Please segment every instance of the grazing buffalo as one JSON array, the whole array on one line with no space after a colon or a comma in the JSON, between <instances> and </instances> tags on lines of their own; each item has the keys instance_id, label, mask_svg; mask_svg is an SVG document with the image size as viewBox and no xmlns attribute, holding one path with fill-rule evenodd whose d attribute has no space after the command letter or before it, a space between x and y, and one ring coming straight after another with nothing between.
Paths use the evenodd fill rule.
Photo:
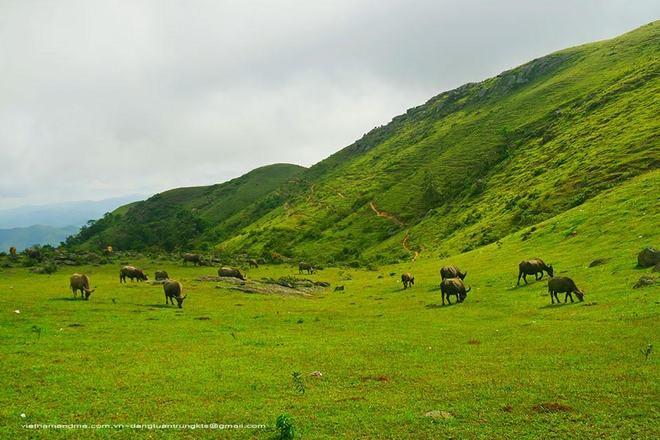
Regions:
<instances>
[{"instance_id":1,"label":"grazing buffalo","mask_svg":"<svg viewBox=\"0 0 660 440\"><path fill-rule=\"evenodd\" d=\"M467 296L467 294L471 289L471 287L466 289L466 287L462 279L457 277L455 278L448 278L441 281L441 287L442 301L445 306L445 297L447 298L447 302L451 305L450 299L450 295L455 295L457 298L457 302L463 302Z\"/></svg>"},{"instance_id":2,"label":"grazing buffalo","mask_svg":"<svg viewBox=\"0 0 660 440\"><path fill-rule=\"evenodd\" d=\"M468 271L462 272L458 267L453 265L448 265L450 266L445 266L441 268L440 273L442 279L455 278L459 278L463 280L466 276Z\"/></svg>"},{"instance_id":3,"label":"grazing buffalo","mask_svg":"<svg viewBox=\"0 0 660 440\"><path fill-rule=\"evenodd\" d=\"M203 257L198 254L187 253L183 254L183 261L184 265L187 265L187 262L192 262L196 266L201 266L203 261Z\"/></svg>"},{"instance_id":4,"label":"grazing buffalo","mask_svg":"<svg viewBox=\"0 0 660 440\"><path fill-rule=\"evenodd\" d=\"M125 283L128 276L133 282L136 278L139 281L147 281L148 277L147 276L142 269L139 269L133 266L125 266L120 269L120 283L123 282Z\"/></svg>"},{"instance_id":5,"label":"grazing buffalo","mask_svg":"<svg viewBox=\"0 0 660 440\"><path fill-rule=\"evenodd\" d=\"M174 299L176 299L178 306L178 308L182 308L182 304L187 295L182 295L183 288L181 282L174 280L167 280L163 285L166 300L166 304L168 304L168 299L171 304L174 305Z\"/></svg>"},{"instance_id":6,"label":"grazing buffalo","mask_svg":"<svg viewBox=\"0 0 660 440\"><path fill-rule=\"evenodd\" d=\"M11 257L16 257L17 255L16 247L12 246L11 248L10 246L9 252Z\"/></svg>"},{"instance_id":7,"label":"grazing buffalo","mask_svg":"<svg viewBox=\"0 0 660 440\"><path fill-rule=\"evenodd\" d=\"M548 290L550 294L552 303L553 305L556 298L558 305L560 302L557 293L566 293L564 303L566 303L569 297L572 303L574 301L571 293L575 293L579 301L582 302L584 297L583 292L578 289L573 280L567 277L557 277L548 279Z\"/></svg>"},{"instance_id":8,"label":"grazing buffalo","mask_svg":"<svg viewBox=\"0 0 660 440\"><path fill-rule=\"evenodd\" d=\"M89 279L85 274L74 273L70 278L70 286L72 290L74 298L75 300L77 297L77 291L79 290L81 294L81 299L88 300L89 297L94 290L90 290L89 285Z\"/></svg>"},{"instance_id":9,"label":"grazing buffalo","mask_svg":"<svg viewBox=\"0 0 660 440\"><path fill-rule=\"evenodd\" d=\"M304 262L300 262L298 266L299 268L299 273L303 273L303 271L307 271L308 274L313 274L315 270L314 266L311 264Z\"/></svg>"},{"instance_id":10,"label":"grazing buffalo","mask_svg":"<svg viewBox=\"0 0 660 440\"><path fill-rule=\"evenodd\" d=\"M160 281L169 279L169 276L167 272L165 271L156 271L155 274L155 280Z\"/></svg>"},{"instance_id":11,"label":"grazing buffalo","mask_svg":"<svg viewBox=\"0 0 660 440\"><path fill-rule=\"evenodd\" d=\"M517 283L518 286L521 278L521 276L524 281L527 285L526 276L529 275L534 275L537 281L543 278L543 272L546 271L551 278L553 275L553 268L551 265L547 265L540 259L523 260L519 265L519 273Z\"/></svg>"},{"instance_id":12,"label":"grazing buffalo","mask_svg":"<svg viewBox=\"0 0 660 440\"><path fill-rule=\"evenodd\" d=\"M414 277L409 273L405 273L401 275L401 280L405 289L414 285Z\"/></svg>"},{"instance_id":13,"label":"grazing buffalo","mask_svg":"<svg viewBox=\"0 0 660 440\"><path fill-rule=\"evenodd\" d=\"M248 259L247 261L250 267L258 268L258 264L256 259Z\"/></svg>"},{"instance_id":14,"label":"grazing buffalo","mask_svg":"<svg viewBox=\"0 0 660 440\"><path fill-rule=\"evenodd\" d=\"M221 277L230 277L237 278L243 280L245 280L244 276L241 273L238 269L229 267L222 267L218 269L218 275Z\"/></svg>"},{"instance_id":15,"label":"grazing buffalo","mask_svg":"<svg viewBox=\"0 0 660 440\"><path fill-rule=\"evenodd\" d=\"M40 261L42 260L42 256L41 252L37 249L27 249L23 252L31 259L35 259L34 260Z\"/></svg>"}]
</instances>

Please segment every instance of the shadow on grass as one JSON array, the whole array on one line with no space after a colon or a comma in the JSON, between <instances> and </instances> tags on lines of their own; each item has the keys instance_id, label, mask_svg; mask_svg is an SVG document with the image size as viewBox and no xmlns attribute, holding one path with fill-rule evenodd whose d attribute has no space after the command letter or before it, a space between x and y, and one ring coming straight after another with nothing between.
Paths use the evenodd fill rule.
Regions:
<instances>
[{"instance_id":1,"label":"shadow on grass","mask_svg":"<svg viewBox=\"0 0 660 440\"><path fill-rule=\"evenodd\" d=\"M550 304L544 305L546 306L539 307L539 309L550 309L557 308L570 305L574 305L581 304L578 302L573 303L569 302L567 303L559 302L561 303Z\"/></svg>"},{"instance_id":2,"label":"shadow on grass","mask_svg":"<svg viewBox=\"0 0 660 440\"><path fill-rule=\"evenodd\" d=\"M48 301L81 301L85 302L90 300L86 300L79 298L81 297L76 298L70 297L60 297L56 298L49 298Z\"/></svg>"},{"instance_id":3,"label":"shadow on grass","mask_svg":"<svg viewBox=\"0 0 660 440\"><path fill-rule=\"evenodd\" d=\"M461 304L460 303L452 302L454 303L443 305L444 304L432 303L426 305L425 308L429 309L444 308L457 305L457 304Z\"/></svg>"},{"instance_id":4,"label":"shadow on grass","mask_svg":"<svg viewBox=\"0 0 660 440\"><path fill-rule=\"evenodd\" d=\"M166 304L143 304L142 307L161 309L177 308L177 306L176 305Z\"/></svg>"}]
</instances>

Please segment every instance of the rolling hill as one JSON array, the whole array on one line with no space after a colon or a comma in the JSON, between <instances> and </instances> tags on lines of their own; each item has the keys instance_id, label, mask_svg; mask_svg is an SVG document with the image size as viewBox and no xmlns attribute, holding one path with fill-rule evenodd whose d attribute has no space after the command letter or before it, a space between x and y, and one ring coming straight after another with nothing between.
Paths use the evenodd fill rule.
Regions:
<instances>
[{"instance_id":1,"label":"rolling hill","mask_svg":"<svg viewBox=\"0 0 660 440\"><path fill-rule=\"evenodd\" d=\"M471 83L441 94L372 130L351 145L306 170L299 169L282 179L268 180L256 170L232 182L211 187L174 190L126 208L95 223L69 242L94 247L106 242L128 247L195 248L266 256L276 253L319 261L391 263L412 258L452 255L492 243L521 229L533 234L532 226L578 206L604 192L658 168L660 164L660 102L660 22L656 21L617 38L563 50L537 59L479 83ZM238 191L236 181L243 182L244 192ZM177 230L175 237L162 231ZM253 187L268 181L257 192Z\"/></svg>"}]
</instances>

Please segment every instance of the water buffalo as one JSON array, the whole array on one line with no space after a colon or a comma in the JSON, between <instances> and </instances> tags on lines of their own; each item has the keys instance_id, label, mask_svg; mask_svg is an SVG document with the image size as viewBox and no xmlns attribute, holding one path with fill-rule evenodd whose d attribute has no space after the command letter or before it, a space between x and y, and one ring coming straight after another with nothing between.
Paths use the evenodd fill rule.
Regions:
<instances>
[{"instance_id":1,"label":"water buffalo","mask_svg":"<svg viewBox=\"0 0 660 440\"><path fill-rule=\"evenodd\" d=\"M183 288L181 282L174 280L167 280L163 285L166 300L166 304L168 304L168 299L173 306L174 302L174 299L176 299L178 306L178 308L182 308L182 304L187 295L182 295Z\"/></svg>"},{"instance_id":2,"label":"water buffalo","mask_svg":"<svg viewBox=\"0 0 660 440\"><path fill-rule=\"evenodd\" d=\"M447 298L447 302L451 305L450 299L450 295L455 295L457 298L457 302L462 302L466 299L467 294L471 289L471 287L466 289L466 287L462 279L457 277L455 278L448 278L441 281L441 287L442 301L445 306L445 297Z\"/></svg>"},{"instance_id":3,"label":"water buffalo","mask_svg":"<svg viewBox=\"0 0 660 440\"><path fill-rule=\"evenodd\" d=\"M405 273L401 275L401 280L405 289L414 285L414 277L409 273Z\"/></svg>"},{"instance_id":4,"label":"water buffalo","mask_svg":"<svg viewBox=\"0 0 660 440\"><path fill-rule=\"evenodd\" d=\"M203 261L203 257L198 254L187 253L183 254L183 261L184 265L187 265L187 262L192 262L196 266L201 266Z\"/></svg>"},{"instance_id":5,"label":"water buffalo","mask_svg":"<svg viewBox=\"0 0 660 440\"><path fill-rule=\"evenodd\" d=\"M81 294L81 299L88 300L89 297L94 290L90 290L89 285L89 279L85 274L74 273L70 278L70 286L72 290L74 298L75 300L77 297L77 291L79 290Z\"/></svg>"},{"instance_id":6,"label":"water buffalo","mask_svg":"<svg viewBox=\"0 0 660 440\"><path fill-rule=\"evenodd\" d=\"M42 260L42 256L41 252L37 249L25 249L24 253L31 259L38 260L36 261L40 261Z\"/></svg>"},{"instance_id":7,"label":"water buffalo","mask_svg":"<svg viewBox=\"0 0 660 440\"><path fill-rule=\"evenodd\" d=\"M307 271L308 274L313 274L315 270L314 266L311 264L304 262L300 262L298 266L299 270L299 273L303 273L303 271Z\"/></svg>"},{"instance_id":8,"label":"water buffalo","mask_svg":"<svg viewBox=\"0 0 660 440\"><path fill-rule=\"evenodd\" d=\"M133 266L125 266L120 269L120 283L123 282L125 283L128 276L133 282L136 278L139 281L147 281L148 277L147 276L142 269L139 269Z\"/></svg>"},{"instance_id":9,"label":"water buffalo","mask_svg":"<svg viewBox=\"0 0 660 440\"><path fill-rule=\"evenodd\" d=\"M248 259L247 261L250 267L258 268L258 264L256 260L257 259Z\"/></svg>"},{"instance_id":10,"label":"water buffalo","mask_svg":"<svg viewBox=\"0 0 660 440\"><path fill-rule=\"evenodd\" d=\"M441 268L440 273L442 279L455 278L459 278L463 280L466 276L468 272L461 272L459 268L453 265L448 265L450 266L445 266Z\"/></svg>"},{"instance_id":11,"label":"water buffalo","mask_svg":"<svg viewBox=\"0 0 660 440\"><path fill-rule=\"evenodd\" d=\"M155 274L155 280L160 281L164 280L169 279L169 276L167 272L165 271L156 271Z\"/></svg>"},{"instance_id":12,"label":"water buffalo","mask_svg":"<svg viewBox=\"0 0 660 440\"><path fill-rule=\"evenodd\" d=\"M218 269L218 275L221 277L232 277L237 278L243 280L245 280L244 276L241 273L238 269L229 267L222 267Z\"/></svg>"},{"instance_id":13,"label":"water buffalo","mask_svg":"<svg viewBox=\"0 0 660 440\"><path fill-rule=\"evenodd\" d=\"M518 286L521 278L521 276L524 281L527 285L526 276L529 275L534 275L537 281L543 278L543 272L546 271L551 278L553 275L553 268L551 265L547 265L540 259L523 260L519 265L519 273L517 283ZM538 275L540 272L540 276Z\"/></svg>"},{"instance_id":14,"label":"water buffalo","mask_svg":"<svg viewBox=\"0 0 660 440\"><path fill-rule=\"evenodd\" d=\"M581 303L584 296L583 292L578 289L573 280L567 277L556 277L548 279L548 289L551 299L553 305L556 298L558 305L560 302L557 293L566 293L564 303L566 303L568 298L570 298L571 302L574 302L572 295L574 292Z\"/></svg>"},{"instance_id":15,"label":"water buffalo","mask_svg":"<svg viewBox=\"0 0 660 440\"><path fill-rule=\"evenodd\" d=\"M17 255L16 247L12 246L11 248L10 246L9 252L11 257L16 257Z\"/></svg>"}]
</instances>

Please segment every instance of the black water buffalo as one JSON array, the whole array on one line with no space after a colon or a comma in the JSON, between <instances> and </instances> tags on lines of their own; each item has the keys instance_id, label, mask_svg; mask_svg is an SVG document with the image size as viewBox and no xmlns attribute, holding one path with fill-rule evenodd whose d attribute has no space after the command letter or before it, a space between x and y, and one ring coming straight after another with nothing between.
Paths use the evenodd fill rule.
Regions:
<instances>
[{"instance_id":1,"label":"black water buffalo","mask_svg":"<svg viewBox=\"0 0 660 440\"><path fill-rule=\"evenodd\" d=\"M192 262L196 266L201 266L203 261L203 257L198 254L186 253L181 257L183 257L183 261L184 265L187 265L187 262Z\"/></svg>"},{"instance_id":2,"label":"black water buffalo","mask_svg":"<svg viewBox=\"0 0 660 440\"><path fill-rule=\"evenodd\" d=\"M89 285L89 279L85 274L74 273L70 278L70 287L73 293L74 299L78 298L77 297L77 291L80 291L81 295L81 299L88 300L91 293L95 290L90 290Z\"/></svg>"},{"instance_id":3,"label":"black water buffalo","mask_svg":"<svg viewBox=\"0 0 660 440\"><path fill-rule=\"evenodd\" d=\"M564 303L566 303L568 298L570 298L571 302L574 302L572 295L574 292L581 303L584 297L583 292L578 289L573 280L567 277L556 277L548 279L548 290L550 294L552 303L553 305L556 298L558 304L560 302L557 293L566 293Z\"/></svg>"},{"instance_id":4,"label":"black water buffalo","mask_svg":"<svg viewBox=\"0 0 660 440\"><path fill-rule=\"evenodd\" d=\"M312 264L304 262L300 262L298 266L299 270L299 273L303 273L303 271L307 271L308 274L313 274L315 270L315 268Z\"/></svg>"},{"instance_id":5,"label":"black water buffalo","mask_svg":"<svg viewBox=\"0 0 660 440\"><path fill-rule=\"evenodd\" d=\"M25 249L24 252L30 259L35 259L33 260L41 261L43 258L42 254L38 249L34 249L30 248L31 249Z\"/></svg>"},{"instance_id":6,"label":"black water buffalo","mask_svg":"<svg viewBox=\"0 0 660 440\"><path fill-rule=\"evenodd\" d=\"M521 278L522 278L527 285L526 276L529 275L534 275L537 281L543 278L543 272L546 271L551 278L553 275L553 268L551 265L547 265L540 259L523 260L519 265L519 273L517 283L518 286ZM540 272L540 276L538 275Z\"/></svg>"},{"instance_id":7,"label":"black water buffalo","mask_svg":"<svg viewBox=\"0 0 660 440\"><path fill-rule=\"evenodd\" d=\"M414 277L409 273L405 273L401 275L401 280L405 289L414 285Z\"/></svg>"},{"instance_id":8,"label":"black water buffalo","mask_svg":"<svg viewBox=\"0 0 660 440\"><path fill-rule=\"evenodd\" d=\"M450 266L445 266L441 268L440 272L442 280L449 278L459 278L464 280L468 272L462 272L458 267L453 265L448 265Z\"/></svg>"},{"instance_id":9,"label":"black water buffalo","mask_svg":"<svg viewBox=\"0 0 660 440\"><path fill-rule=\"evenodd\" d=\"M218 269L218 276L223 277L230 277L237 278L243 280L245 280L244 276L241 273L238 269L230 267L222 267Z\"/></svg>"},{"instance_id":10,"label":"black water buffalo","mask_svg":"<svg viewBox=\"0 0 660 440\"><path fill-rule=\"evenodd\" d=\"M155 274L155 280L160 281L164 280L169 279L169 276L167 272L165 271L156 271Z\"/></svg>"},{"instance_id":11,"label":"black water buffalo","mask_svg":"<svg viewBox=\"0 0 660 440\"><path fill-rule=\"evenodd\" d=\"M466 287L462 279L457 277L455 278L448 278L441 281L441 287L442 301L445 306L445 297L447 298L447 302L451 305L450 299L450 295L455 295L457 298L457 302L463 302L467 296L467 294L471 289L471 287L466 289Z\"/></svg>"},{"instance_id":12,"label":"black water buffalo","mask_svg":"<svg viewBox=\"0 0 660 440\"><path fill-rule=\"evenodd\" d=\"M167 280L163 285L166 300L166 304L168 304L168 300L173 306L175 298L177 302L178 308L182 308L182 304L187 295L182 295L183 288L182 284L178 281L174 280Z\"/></svg>"},{"instance_id":13,"label":"black water buffalo","mask_svg":"<svg viewBox=\"0 0 660 440\"><path fill-rule=\"evenodd\" d=\"M120 269L120 273L119 275L120 279L120 283L125 282L127 277L133 281L136 279L139 281L147 281L148 277L147 276L142 269L139 269L133 266L125 266Z\"/></svg>"}]
</instances>

